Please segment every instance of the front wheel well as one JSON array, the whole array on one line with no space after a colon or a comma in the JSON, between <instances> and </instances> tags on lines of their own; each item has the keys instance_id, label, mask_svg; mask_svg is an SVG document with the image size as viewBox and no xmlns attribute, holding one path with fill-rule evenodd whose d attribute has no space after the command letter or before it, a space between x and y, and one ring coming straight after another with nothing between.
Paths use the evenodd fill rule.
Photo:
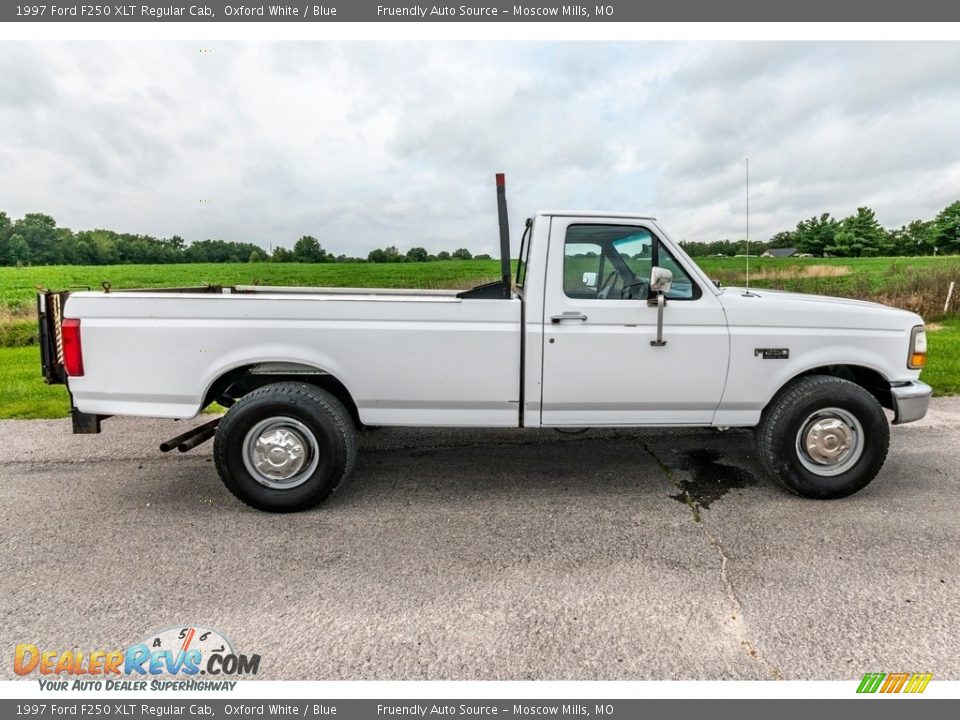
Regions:
<instances>
[{"instance_id":1,"label":"front wheel well","mask_svg":"<svg viewBox=\"0 0 960 720\"><path fill-rule=\"evenodd\" d=\"M778 395L788 386L794 383L800 378L815 375L823 375L837 377L855 383L867 391L879 402L882 407L892 410L894 409L892 396L889 381L880 373L874 369L858 365L836 364L812 368L792 378L777 394Z\"/></svg>"},{"instance_id":2,"label":"front wheel well","mask_svg":"<svg viewBox=\"0 0 960 720\"><path fill-rule=\"evenodd\" d=\"M214 402L228 408L245 395L267 385L283 382L298 382L313 385L328 392L341 402L350 414L356 427L361 427L358 409L347 387L335 376L310 366L291 363L275 363L273 367L263 363L239 367L225 373L212 383L203 401L203 408Z\"/></svg>"}]
</instances>

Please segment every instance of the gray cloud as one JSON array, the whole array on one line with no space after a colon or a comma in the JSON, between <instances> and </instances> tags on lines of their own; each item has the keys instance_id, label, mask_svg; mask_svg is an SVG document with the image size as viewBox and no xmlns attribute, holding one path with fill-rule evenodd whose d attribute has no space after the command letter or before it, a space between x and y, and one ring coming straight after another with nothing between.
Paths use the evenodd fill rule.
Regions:
<instances>
[{"instance_id":1,"label":"gray cloud","mask_svg":"<svg viewBox=\"0 0 960 720\"><path fill-rule=\"evenodd\" d=\"M303 233L315 234L331 251L358 254L385 244L494 251L497 235L491 174L506 170L514 225L539 208L620 209L657 214L676 237L700 241L743 235L743 160L751 157L752 232L761 239L823 210L842 216L867 203L887 226L931 216L960 195L960 43L356 43L121 43L1 44L0 49L0 208L13 216L43 210L73 228L101 227L194 239L213 237L288 246Z\"/></svg>"}]
</instances>

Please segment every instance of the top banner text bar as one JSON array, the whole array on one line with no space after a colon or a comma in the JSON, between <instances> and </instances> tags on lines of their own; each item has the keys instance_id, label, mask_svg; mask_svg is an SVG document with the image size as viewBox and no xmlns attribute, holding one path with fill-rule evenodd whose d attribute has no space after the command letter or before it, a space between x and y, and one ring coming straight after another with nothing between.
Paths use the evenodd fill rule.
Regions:
<instances>
[{"instance_id":1,"label":"top banner text bar","mask_svg":"<svg viewBox=\"0 0 960 720\"><path fill-rule=\"evenodd\" d=\"M669 3L658 3L621 0L575 3L542 2L482 2L478 0L464 4L440 4L359 0L324 2L316 0L248 0L237 4L216 0L192 3L147 0L133 4L64 0L40 2L11 2L0 5L0 22L151 22L155 23L182 22L399 22L406 23L431 22L695 22L960 22L960 3L946 3L941 0L915 0L908 4L891 0L809 0L803 3L772 3L767 0L681 0Z\"/></svg>"}]
</instances>

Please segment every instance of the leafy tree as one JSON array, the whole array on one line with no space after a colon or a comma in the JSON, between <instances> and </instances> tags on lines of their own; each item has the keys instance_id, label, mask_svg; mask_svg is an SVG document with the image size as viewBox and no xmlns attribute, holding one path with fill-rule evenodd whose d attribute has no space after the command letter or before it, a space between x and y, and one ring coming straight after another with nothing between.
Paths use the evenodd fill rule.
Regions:
<instances>
[{"instance_id":1,"label":"leafy tree","mask_svg":"<svg viewBox=\"0 0 960 720\"><path fill-rule=\"evenodd\" d=\"M484 253L484 254L475 255L473 259L478 260L492 260L492 257L488 254Z\"/></svg>"},{"instance_id":2,"label":"leafy tree","mask_svg":"<svg viewBox=\"0 0 960 720\"><path fill-rule=\"evenodd\" d=\"M26 240L18 234L13 234L9 241L7 252L11 265L20 266L29 264L30 256L30 250Z\"/></svg>"},{"instance_id":3,"label":"leafy tree","mask_svg":"<svg viewBox=\"0 0 960 720\"><path fill-rule=\"evenodd\" d=\"M830 254L844 257L876 256L887 253L890 248L887 239L887 234L875 217L874 211L866 207L859 207L855 215L850 216L841 221L834 238L834 244L826 248Z\"/></svg>"},{"instance_id":4,"label":"leafy tree","mask_svg":"<svg viewBox=\"0 0 960 720\"><path fill-rule=\"evenodd\" d=\"M446 251L441 251L437 253L436 258L439 261L443 261L451 259L450 253Z\"/></svg>"},{"instance_id":5,"label":"leafy tree","mask_svg":"<svg viewBox=\"0 0 960 720\"><path fill-rule=\"evenodd\" d=\"M186 249L184 253L187 262L202 262L217 263L230 262L235 263L249 261L250 253L256 250L263 250L253 243L226 242L221 240L207 240L191 243Z\"/></svg>"},{"instance_id":6,"label":"leafy tree","mask_svg":"<svg viewBox=\"0 0 960 720\"><path fill-rule=\"evenodd\" d=\"M932 222L931 237L933 243L939 252L955 253L960 251L960 200L949 205L937 215Z\"/></svg>"},{"instance_id":7,"label":"leafy tree","mask_svg":"<svg viewBox=\"0 0 960 720\"><path fill-rule=\"evenodd\" d=\"M30 263L44 265L61 263L63 259L62 253L57 243L58 238L55 220L50 216L39 213L30 213L15 222L13 229L13 233L21 238L27 243Z\"/></svg>"},{"instance_id":8,"label":"leafy tree","mask_svg":"<svg viewBox=\"0 0 960 720\"><path fill-rule=\"evenodd\" d=\"M332 260L321 246L318 240L312 236L304 235L295 244L293 250L293 257L296 262L316 263L327 262Z\"/></svg>"},{"instance_id":9,"label":"leafy tree","mask_svg":"<svg viewBox=\"0 0 960 720\"><path fill-rule=\"evenodd\" d=\"M722 255L731 257L746 253L746 245L744 240L733 240L726 239L705 243L683 241L679 243L684 250L693 257L714 256ZM766 244L752 241L750 245L750 255L762 253L766 248Z\"/></svg>"},{"instance_id":10,"label":"leafy tree","mask_svg":"<svg viewBox=\"0 0 960 720\"><path fill-rule=\"evenodd\" d=\"M454 251L451 256L453 259L462 260L469 260L473 258L470 251L464 248L461 248Z\"/></svg>"},{"instance_id":11,"label":"leafy tree","mask_svg":"<svg viewBox=\"0 0 960 720\"><path fill-rule=\"evenodd\" d=\"M280 263L293 262L293 254L286 248L279 246L274 248L272 252L271 261Z\"/></svg>"},{"instance_id":12,"label":"leafy tree","mask_svg":"<svg viewBox=\"0 0 960 720\"><path fill-rule=\"evenodd\" d=\"M426 262L428 258L428 253L424 247L414 247L407 251L406 256L407 261L414 262Z\"/></svg>"},{"instance_id":13,"label":"leafy tree","mask_svg":"<svg viewBox=\"0 0 960 720\"><path fill-rule=\"evenodd\" d=\"M377 263L392 263L403 262L407 259L395 246L389 246L386 248L372 250L368 255L367 261Z\"/></svg>"},{"instance_id":14,"label":"leafy tree","mask_svg":"<svg viewBox=\"0 0 960 720\"><path fill-rule=\"evenodd\" d=\"M4 265L13 264L10 259L9 252L10 239L13 232L13 225L9 218L5 212L0 211L0 265Z\"/></svg>"},{"instance_id":15,"label":"leafy tree","mask_svg":"<svg viewBox=\"0 0 960 720\"><path fill-rule=\"evenodd\" d=\"M887 241L892 247L892 251L895 255L902 256L929 255L933 254L934 243L933 238L933 222L915 220L910 223L889 231Z\"/></svg>"},{"instance_id":16,"label":"leafy tree","mask_svg":"<svg viewBox=\"0 0 960 720\"><path fill-rule=\"evenodd\" d=\"M108 230L94 230L90 231L81 231L76 234L78 253L84 257L88 258L87 262L95 265L112 264L119 263L116 234Z\"/></svg>"},{"instance_id":17,"label":"leafy tree","mask_svg":"<svg viewBox=\"0 0 960 720\"><path fill-rule=\"evenodd\" d=\"M839 227L839 222L831 217L829 213L824 213L818 217L814 216L807 220L799 222L794 233L796 245L801 252L808 253L818 256L824 255L828 247L834 245L836 233Z\"/></svg>"}]
</instances>

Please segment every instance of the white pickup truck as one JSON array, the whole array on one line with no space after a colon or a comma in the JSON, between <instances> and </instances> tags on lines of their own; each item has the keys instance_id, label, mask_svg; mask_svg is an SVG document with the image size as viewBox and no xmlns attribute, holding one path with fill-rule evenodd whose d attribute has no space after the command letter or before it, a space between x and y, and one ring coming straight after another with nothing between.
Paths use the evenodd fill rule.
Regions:
<instances>
[{"instance_id":1,"label":"white pickup truck","mask_svg":"<svg viewBox=\"0 0 960 720\"><path fill-rule=\"evenodd\" d=\"M924 417L932 390L918 379L927 354L923 322L916 314L872 303L764 290L717 287L651 217L607 212L541 212L527 222L515 274L511 270L503 180L497 176L503 279L465 292L245 286L126 291L42 292L38 299L43 369L48 382L66 382L71 396L74 432L99 432L102 418L115 415L191 418L214 401L229 408L225 414L160 446L188 450L213 437L216 468L227 488L245 504L277 513L308 508L325 500L350 473L357 451L356 431L363 426L441 426L567 428L646 426L753 427L762 466L787 489L810 498L837 498L861 490L882 469L889 443L888 408L896 425Z\"/></svg>"}]
</instances>

